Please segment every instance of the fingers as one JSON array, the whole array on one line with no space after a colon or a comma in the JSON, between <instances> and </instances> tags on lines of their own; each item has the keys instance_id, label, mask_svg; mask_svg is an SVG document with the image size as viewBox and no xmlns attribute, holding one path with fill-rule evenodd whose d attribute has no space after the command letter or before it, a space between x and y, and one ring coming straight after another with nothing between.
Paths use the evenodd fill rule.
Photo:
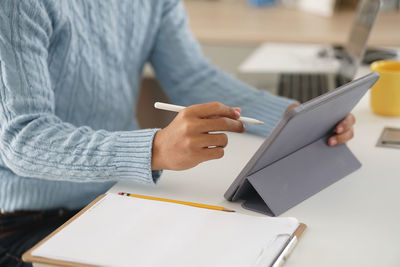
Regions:
<instances>
[{"instance_id":1,"label":"fingers","mask_svg":"<svg viewBox=\"0 0 400 267\"><path fill-rule=\"evenodd\" d=\"M197 138L189 139L187 143L187 147L190 151L195 152L204 148L210 148L217 147L224 148L227 146L228 142L228 136L225 134L221 133L219 134L204 134L201 136Z\"/></svg>"},{"instance_id":2,"label":"fingers","mask_svg":"<svg viewBox=\"0 0 400 267\"><path fill-rule=\"evenodd\" d=\"M341 134L336 135L330 138L329 137L328 144L331 146L333 146L345 143L354 137L354 132L353 128L350 128L350 129L346 131Z\"/></svg>"},{"instance_id":3,"label":"fingers","mask_svg":"<svg viewBox=\"0 0 400 267\"><path fill-rule=\"evenodd\" d=\"M335 128L335 132L338 134L341 134L348 131L352 128L356 121L354 115L350 113L350 114L347 115L344 120L339 123Z\"/></svg>"},{"instance_id":4,"label":"fingers","mask_svg":"<svg viewBox=\"0 0 400 267\"><path fill-rule=\"evenodd\" d=\"M195 116L200 118L215 117L215 116L226 117L233 119L238 119L240 116L240 112L219 102L211 102L209 103L201 104L190 106L181 111L182 112L190 116Z\"/></svg>"},{"instance_id":5,"label":"fingers","mask_svg":"<svg viewBox=\"0 0 400 267\"><path fill-rule=\"evenodd\" d=\"M204 134L200 139L198 143L199 143L199 147L204 148L215 147L219 147L224 148L227 146L228 142L228 138L226 134L221 133L219 134Z\"/></svg>"},{"instance_id":6,"label":"fingers","mask_svg":"<svg viewBox=\"0 0 400 267\"><path fill-rule=\"evenodd\" d=\"M245 131L243 123L237 120L240 116L241 109L237 107L233 108L229 107L218 102L212 102L208 103L190 106L181 111L179 115L183 118L186 118L192 121L190 129L191 133L205 133L219 131L225 131L236 132L241 133ZM191 120L194 118L198 118L200 120Z\"/></svg>"},{"instance_id":7,"label":"fingers","mask_svg":"<svg viewBox=\"0 0 400 267\"><path fill-rule=\"evenodd\" d=\"M216 147L214 148L203 148L202 152L201 153L203 157L204 162L205 161L207 160L218 159L222 158L224 155L224 149L220 147Z\"/></svg>"},{"instance_id":8,"label":"fingers","mask_svg":"<svg viewBox=\"0 0 400 267\"><path fill-rule=\"evenodd\" d=\"M206 161L209 160L222 158L224 155L224 148L227 146L228 142L228 138L226 134L204 134L202 137L195 142L195 147L191 148L197 153L200 158L200 162Z\"/></svg>"},{"instance_id":9,"label":"fingers","mask_svg":"<svg viewBox=\"0 0 400 267\"><path fill-rule=\"evenodd\" d=\"M335 135L330 138L329 137L328 144L331 146L333 146L345 143L354 137L354 133L353 126L355 124L356 120L353 114L350 113L335 127L334 132L338 135Z\"/></svg>"},{"instance_id":10,"label":"fingers","mask_svg":"<svg viewBox=\"0 0 400 267\"><path fill-rule=\"evenodd\" d=\"M203 133L213 132L220 131L225 131L241 133L245 130L243 123L240 121L222 117L218 118L200 120L198 123L196 131L199 131Z\"/></svg>"},{"instance_id":11,"label":"fingers","mask_svg":"<svg viewBox=\"0 0 400 267\"><path fill-rule=\"evenodd\" d=\"M237 107L232 108L240 113L242 112L241 108Z\"/></svg>"}]
</instances>

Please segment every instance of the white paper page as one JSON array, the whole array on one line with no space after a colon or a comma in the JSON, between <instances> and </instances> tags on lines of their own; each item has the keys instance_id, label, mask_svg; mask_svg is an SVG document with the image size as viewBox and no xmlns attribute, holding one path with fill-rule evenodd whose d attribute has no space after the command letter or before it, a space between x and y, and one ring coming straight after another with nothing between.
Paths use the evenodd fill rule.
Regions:
<instances>
[{"instance_id":1,"label":"white paper page","mask_svg":"<svg viewBox=\"0 0 400 267\"><path fill-rule=\"evenodd\" d=\"M303 72L310 73L320 72L333 73L337 72L340 65L339 61L332 57L319 57L317 54L323 50L330 49L328 46L309 44L272 43L267 43L262 45L249 57L239 66L239 71L243 73L299 73Z\"/></svg>"},{"instance_id":2,"label":"white paper page","mask_svg":"<svg viewBox=\"0 0 400 267\"><path fill-rule=\"evenodd\" d=\"M255 266L256 261L264 249L264 257L273 258L281 248L285 240L276 240L277 234L292 234L299 224L297 220L292 218L280 218L256 217L235 213L231 213L193 207L177 204L109 194L103 199L41 246L32 252L32 255L55 259L105 266L175 266Z\"/></svg>"}]
</instances>

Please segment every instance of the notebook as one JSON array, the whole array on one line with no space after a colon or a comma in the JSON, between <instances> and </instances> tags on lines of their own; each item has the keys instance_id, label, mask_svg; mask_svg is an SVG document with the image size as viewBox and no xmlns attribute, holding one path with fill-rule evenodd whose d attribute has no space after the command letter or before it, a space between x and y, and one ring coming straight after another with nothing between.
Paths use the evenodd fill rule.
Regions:
<instances>
[{"instance_id":1,"label":"notebook","mask_svg":"<svg viewBox=\"0 0 400 267\"><path fill-rule=\"evenodd\" d=\"M22 256L25 261L70 266L78 264L84 266L175 266L273 266L287 256L285 252L291 249L303 232L306 226L294 218L275 218L244 215L237 212L226 212L188 206L179 204L122 196L110 193L99 197L90 205Z\"/></svg>"}]
</instances>

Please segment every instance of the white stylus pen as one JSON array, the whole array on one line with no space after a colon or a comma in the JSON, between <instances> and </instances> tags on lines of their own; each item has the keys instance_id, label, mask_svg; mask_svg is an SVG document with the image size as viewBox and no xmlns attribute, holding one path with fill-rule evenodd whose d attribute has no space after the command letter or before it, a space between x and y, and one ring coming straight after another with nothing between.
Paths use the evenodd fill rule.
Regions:
<instances>
[{"instance_id":1,"label":"white stylus pen","mask_svg":"<svg viewBox=\"0 0 400 267\"><path fill-rule=\"evenodd\" d=\"M176 112L178 112L187 107L182 106L164 103L159 102L155 102L154 107L158 109ZM252 118L244 117L240 117L238 120L244 123L250 124L254 124L261 125L265 123L263 122Z\"/></svg>"}]
</instances>

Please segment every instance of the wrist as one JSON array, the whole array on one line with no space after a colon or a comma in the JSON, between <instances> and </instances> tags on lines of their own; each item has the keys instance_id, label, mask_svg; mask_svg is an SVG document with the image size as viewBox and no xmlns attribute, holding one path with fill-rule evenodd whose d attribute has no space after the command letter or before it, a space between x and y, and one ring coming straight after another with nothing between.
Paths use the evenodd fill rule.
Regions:
<instances>
[{"instance_id":1,"label":"wrist","mask_svg":"<svg viewBox=\"0 0 400 267\"><path fill-rule=\"evenodd\" d=\"M159 140L162 139L160 135L162 135L162 130L155 132L155 134L153 140L152 150L151 167L152 170L160 170L164 169L162 161L161 150L161 143L163 143Z\"/></svg>"}]
</instances>

